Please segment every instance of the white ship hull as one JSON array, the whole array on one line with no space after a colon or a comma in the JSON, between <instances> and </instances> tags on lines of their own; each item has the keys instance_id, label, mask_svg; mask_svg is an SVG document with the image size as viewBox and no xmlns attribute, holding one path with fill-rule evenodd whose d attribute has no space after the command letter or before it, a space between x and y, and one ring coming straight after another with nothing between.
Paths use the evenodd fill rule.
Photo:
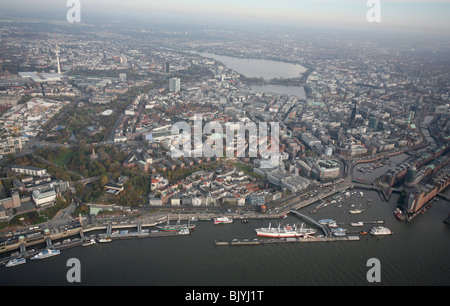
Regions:
<instances>
[{"instance_id":1,"label":"white ship hull","mask_svg":"<svg viewBox=\"0 0 450 306\"><path fill-rule=\"evenodd\" d=\"M223 218L214 218L214 224L228 224L233 222L233 219L225 217L221 217Z\"/></svg>"},{"instance_id":2,"label":"white ship hull","mask_svg":"<svg viewBox=\"0 0 450 306\"><path fill-rule=\"evenodd\" d=\"M22 258L20 259L14 259L9 261L5 266L8 267L13 267L19 265L24 264L26 263L26 259Z\"/></svg>"},{"instance_id":3,"label":"white ship hull","mask_svg":"<svg viewBox=\"0 0 450 306\"><path fill-rule=\"evenodd\" d=\"M370 230L370 234L373 235L392 235L393 233L393 231L385 227L381 227L375 227Z\"/></svg>"},{"instance_id":4,"label":"white ship hull","mask_svg":"<svg viewBox=\"0 0 450 306\"><path fill-rule=\"evenodd\" d=\"M304 227L298 228L294 227L294 228L289 227L285 227L281 228L282 227L272 228L269 224L269 228L260 228L255 230L258 236L274 238L282 238L301 237L315 234L317 230L308 228L302 228Z\"/></svg>"},{"instance_id":5,"label":"white ship hull","mask_svg":"<svg viewBox=\"0 0 450 306\"><path fill-rule=\"evenodd\" d=\"M352 214L359 214L363 212L363 210L356 209L354 210L353 210L348 211Z\"/></svg>"},{"instance_id":6,"label":"white ship hull","mask_svg":"<svg viewBox=\"0 0 450 306\"><path fill-rule=\"evenodd\" d=\"M31 258L31 259L35 260L36 259L42 259L58 255L60 254L60 251L58 250L47 250L38 254Z\"/></svg>"}]
</instances>

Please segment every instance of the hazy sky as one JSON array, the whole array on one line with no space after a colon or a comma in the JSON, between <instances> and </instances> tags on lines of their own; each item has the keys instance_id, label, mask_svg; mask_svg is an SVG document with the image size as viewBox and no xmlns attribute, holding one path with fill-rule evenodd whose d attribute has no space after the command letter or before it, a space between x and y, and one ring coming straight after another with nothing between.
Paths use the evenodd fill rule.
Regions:
<instances>
[{"instance_id":1,"label":"hazy sky","mask_svg":"<svg viewBox=\"0 0 450 306\"><path fill-rule=\"evenodd\" d=\"M450 33L450 0L379 0L381 7L381 23L368 23L366 15L370 8L365 0L219 0L80 0L81 8L81 22L86 21L93 16L103 16L113 20L127 20L131 18L152 22L167 21L192 22L199 24L206 24L219 23L225 24L244 23L276 25L298 25L367 28L391 29L413 31L426 31L438 33ZM65 6L67 0L0 0L0 12L13 15L13 11L23 14L28 13L35 14L38 19L43 14L54 14L55 18L65 19L65 14L69 8Z\"/></svg>"}]
</instances>

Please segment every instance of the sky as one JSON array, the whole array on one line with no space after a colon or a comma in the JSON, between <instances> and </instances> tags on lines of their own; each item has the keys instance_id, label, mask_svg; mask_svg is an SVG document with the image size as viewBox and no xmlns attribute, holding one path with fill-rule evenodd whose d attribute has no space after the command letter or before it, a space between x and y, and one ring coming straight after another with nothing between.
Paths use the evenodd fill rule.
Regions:
<instances>
[{"instance_id":1,"label":"sky","mask_svg":"<svg viewBox=\"0 0 450 306\"><path fill-rule=\"evenodd\" d=\"M170 21L203 24L238 24L300 26L340 27L378 29L414 32L446 33L450 32L450 0L369 0L380 3L380 22L369 23L366 16L372 6L368 6L367 0L221 0L78 0L80 4L82 22L86 22L95 17L101 17L116 21L139 20L150 22L165 22ZM27 14L38 17L48 14L64 20L69 9L66 5L66 0L0 0L0 10L4 15Z\"/></svg>"}]
</instances>

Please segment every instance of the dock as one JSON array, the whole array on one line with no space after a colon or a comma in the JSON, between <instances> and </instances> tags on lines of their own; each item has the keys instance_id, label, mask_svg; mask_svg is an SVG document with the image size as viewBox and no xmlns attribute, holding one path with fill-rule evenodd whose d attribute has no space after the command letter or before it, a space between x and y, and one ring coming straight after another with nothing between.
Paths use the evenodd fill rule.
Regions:
<instances>
[{"instance_id":1,"label":"dock","mask_svg":"<svg viewBox=\"0 0 450 306\"><path fill-rule=\"evenodd\" d=\"M108 234L110 233L102 234L98 234L99 238L109 238L113 240L116 239L126 239L139 238L143 239L148 238L167 237L185 235L178 231L176 232L171 232L155 231L153 232L138 232L120 233L116 233Z\"/></svg>"},{"instance_id":2,"label":"dock","mask_svg":"<svg viewBox=\"0 0 450 306\"><path fill-rule=\"evenodd\" d=\"M361 237L357 236L353 236L335 237L332 236L328 237L322 236L324 237L316 237L306 238L300 237L269 239L241 239L243 240L238 239L234 239L228 242L222 241L215 241L215 246L233 246L254 245L278 244L293 243L303 243L326 242L332 242L355 241L359 241Z\"/></svg>"}]
</instances>

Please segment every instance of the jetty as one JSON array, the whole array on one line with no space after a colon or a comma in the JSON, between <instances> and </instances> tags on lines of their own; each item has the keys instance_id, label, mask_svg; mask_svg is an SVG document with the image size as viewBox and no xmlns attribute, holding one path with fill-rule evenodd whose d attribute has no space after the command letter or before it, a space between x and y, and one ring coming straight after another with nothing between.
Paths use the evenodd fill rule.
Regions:
<instances>
[{"instance_id":1,"label":"jetty","mask_svg":"<svg viewBox=\"0 0 450 306\"><path fill-rule=\"evenodd\" d=\"M350 236L338 237L329 236L331 237L320 236L316 237L312 236L308 238L300 237L285 238L269 239L234 239L230 241L215 241L215 246L228 246L261 245L279 244L292 243L303 243L326 242L332 242L355 241L359 241L361 237L357 236L352 236Z\"/></svg>"}]
</instances>

